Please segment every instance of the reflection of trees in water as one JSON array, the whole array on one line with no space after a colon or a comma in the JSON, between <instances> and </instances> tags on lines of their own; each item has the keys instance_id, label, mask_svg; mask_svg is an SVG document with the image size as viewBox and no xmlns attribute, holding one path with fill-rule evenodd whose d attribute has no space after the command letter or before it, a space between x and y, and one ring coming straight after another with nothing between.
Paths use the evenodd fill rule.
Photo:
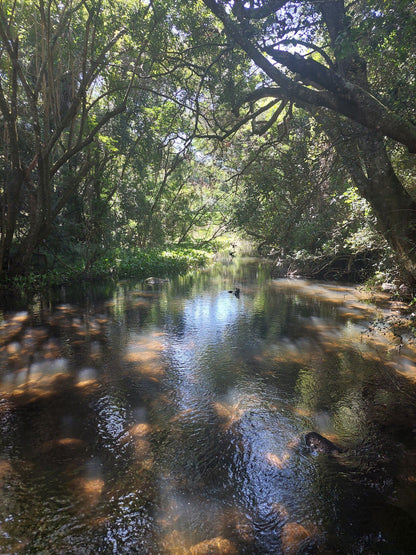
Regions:
<instances>
[{"instance_id":1,"label":"reflection of trees in water","mask_svg":"<svg viewBox=\"0 0 416 555\"><path fill-rule=\"evenodd\" d=\"M239 300L226 292L230 285L220 273L212 278L203 275L177 283L191 295L186 300L177 294L174 281L159 290L123 289L104 307L77 312L69 305L37 316L36 326L26 313L8 319L0 331L0 359L8 373L2 379L5 392L0 401L1 448L0 475L6 493L0 509L4 528L14 540L0 539L0 547L12 553L20 540L29 551L41 551L51 538L56 549L71 554L91 545L91 552L116 549L121 553L159 549L168 552L205 551L210 549L265 552L295 549L294 544L313 551L313 545L328 544L339 550L351 545L356 552L378 545L380 531L393 546L403 536L412 537L409 512L414 508L415 484L411 479L414 466L415 437L413 430L415 419L414 386L393 370L363 341L354 316L329 291L327 300L292 290L287 297L273 283L260 287L245 282ZM308 430L317 430L347 450L338 456L309 454L301 439ZM383 512L399 523L391 527Z\"/></svg>"}]
</instances>

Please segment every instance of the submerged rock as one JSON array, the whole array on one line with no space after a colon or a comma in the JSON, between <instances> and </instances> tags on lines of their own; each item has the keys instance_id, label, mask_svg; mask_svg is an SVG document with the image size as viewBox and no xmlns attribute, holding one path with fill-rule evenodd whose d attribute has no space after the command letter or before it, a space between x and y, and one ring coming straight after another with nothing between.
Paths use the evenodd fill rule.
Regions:
<instances>
[{"instance_id":1,"label":"submerged rock","mask_svg":"<svg viewBox=\"0 0 416 555\"><path fill-rule=\"evenodd\" d=\"M189 551L189 555L237 555L238 552L235 546L228 539L221 537L217 537L202 542L191 547Z\"/></svg>"},{"instance_id":2,"label":"submerged rock","mask_svg":"<svg viewBox=\"0 0 416 555\"><path fill-rule=\"evenodd\" d=\"M329 440L323 436L316 432L310 432L305 435L305 442L308 447L314 452L319 453L325 453L330 454L337 453L341 453L344 451Z\"/></svg>"}]
</instances>

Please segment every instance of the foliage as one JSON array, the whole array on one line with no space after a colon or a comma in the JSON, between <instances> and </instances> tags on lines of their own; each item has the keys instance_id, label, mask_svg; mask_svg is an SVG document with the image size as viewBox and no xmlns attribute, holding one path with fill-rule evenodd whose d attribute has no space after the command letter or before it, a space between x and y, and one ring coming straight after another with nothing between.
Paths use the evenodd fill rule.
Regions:
<instances>
[{"instance_id":1,"label":"foliage","mask_svg":"<svg viewBox=\"0 0 416 555\"><path fill-rule=\"evenodd\" d=\"M235 204L234 213L235 225L258 243L264 251L274 249L283 254L302 249L312 252L323 248L326 241L333 236L334 229L346 211L342 204L336 202L336 195L345 189L345 176L334 171L337 162L331 154L321 155L328 147L325 137L319 136L306 117L300 113L291 124L291 130L285 140L277 140L272 130L267 137L257 140L257 148L253 145L251 158L240 179L239 202Z\"/></svg>"},{"instance_id":2,"label":"foliage","mask_svg":"<svg viewBox=\"0 0 416 555\"><path fill-rule=\"evenodd\" d=\"M1 214L0 270L10 275L30 272L31 267L51 271L61 258L85 258L89 271L108 249L118 245L127 248L132 246L147 247L185 241L191 238L194 230L216 221L216 202L206 194L205 167L196 161L191 142L195 127L191 104L186 97L194 95L199 77L192 79L183 53L182 36L175 31L174 20L187 17L174 2L143 3L135 0L125 3L97 0L73 4L71 0L59 3L3 2L0 9L1 43L0 131L5 138L2 154L0 202ZM187 83L188 91L180 89L182 81Z\"/></svg>"},{"instance_id":3,"label":"foliage","mask_svg":"<svg viewBox=\"0 0 416 555\"><path fill-rule=\"evenodd\" d=\"M229 231L247 237L265 251L287 256L325 256L369 250L394 252L410 273L416 275L416 197L414 156L403 148L414 149L416 82L411 68L416 56L413 38L416 22L415 10L404 1L380 0L345 2L203 1L185 3L171 0L113 2L109 0L17 2L6 0L0 4L0 131L4 140L0 148L0 269L5 280L17 275L15 283L58 283L82 276L128 276L184 270L193 261L184 254L162 254L165 244L179 249L198 240L204 247Z\"/></svg>"},{"instance_id":4,"label":"foliage","mask_svg":"<svg viewBox=\"0 0 416 555\"><path fill-rule=\"evenodd\" d=\"M374 2L368 7L361 3L329 2L307 3L296 1L246 3L236 0L226 2L211 0L203 0L205 4L223 25L228 41L222 51L237 50L251 60L253 71L258 77L258 83L254 90L247 86L236 101L240 120L229 131L217 120L214 132L223 138L251 122L253 130L263 133L275 128L281 140L287 135L287 121L291 121L295 105L307 112L326 134L330 145L340 159L353 184L370 205L377 222L377 227L396 254L411 278L416 280L416 199L396 173L382 135L399 145L405 145L412 154L416 153L416 126L413 119L414 95L409 100L409 90L414 86L413 76L403 97L408 100L406 107L397 105L386 84L389 70L397 75L405 73L400 67L404 60L403 53L408 50L413 58L414 47L405 47L396 37L408 37L414 27L413 12L409 22L404 23L410 9L401 2L399 15L392 15L393 2ZM375 27L378 43L386 53L386 63L382 64L384 79L380 79L378 72L378 57L368 45L368 25Z\"/></svg>"},{"instance_id":5,"label":"foliage","mask_svg":"<svg viewBox=\"0 0 416 555\"><path fill-rule=\"evenodd\" d=\"M142 250L138 248L125 250L127 249L116 248L101 256L86 269L85 261L80 258L70 266L62 263L58 269L41 273L37 272L31 272L25 275L15 276L11 278L3 279L1 283L3 287L22 292L35 291L43 288L65 284L81 280L115 279L128 278L143 279L151 276L164 277L182 274L192 269L206 265L212 256L208 249L200 249L189 246L184 248L174 247L163 249L152 249Z\"/></svg>"}]
</instances>

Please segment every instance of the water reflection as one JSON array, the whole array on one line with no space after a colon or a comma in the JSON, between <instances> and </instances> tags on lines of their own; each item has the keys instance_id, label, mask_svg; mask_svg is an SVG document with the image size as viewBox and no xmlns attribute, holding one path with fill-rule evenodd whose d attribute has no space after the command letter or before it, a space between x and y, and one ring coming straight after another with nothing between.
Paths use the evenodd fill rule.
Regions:
<instances>
[{"instance_id":1,"label":"water reflection","mask_svg":"<svg viewBox=\"0 0 416 555\"><path fill-rule=\"evenodd\" d=\"M351 287L288 280L270 281L268 264L253 260L232 259L208 272L200 272L162 284L120 284L110 296L90 293L82 304L74 305L67 291L59 304L39 300L27 311L5 312L0 326L0 487L0 553L164 553L168 554L245 553L414 553L416 505L416 437L415 346L404 331L395 345L387 329L369 335L369 324L387 309L380 298L377 303L364 302ZM310 451L305 442L305 434L312 429L340 447L339 452ZM229 294L238 286L241 295Z\"/></svg>"}]
</instances>

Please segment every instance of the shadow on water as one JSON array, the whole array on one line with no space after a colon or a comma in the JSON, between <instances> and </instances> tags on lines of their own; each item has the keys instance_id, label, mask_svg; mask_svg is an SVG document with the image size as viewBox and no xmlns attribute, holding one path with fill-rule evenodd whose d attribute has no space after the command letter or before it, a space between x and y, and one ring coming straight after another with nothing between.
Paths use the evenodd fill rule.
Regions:
<instances>
[{"instance_id":1,"label":"shadow on water","mask_svg":"<svg viewBox=\"0 0 416 555\"><path fill-rule=\"evenodd\" d=\"M26 311L3 311L0 327L0 553L160 553L165 554L298 553L413 553L416 539L416 430L415 351L410 339L396 349L385 335L368 335L368 324L386 309L362 301L352 287L287 280L271 281L269 265L264 261L234 258L202 271L161 284L124 283L106 293L92 292L76 302L65 292L65 303L39 299ZM312 430L331 441L306 445L305 435Z\"/></svg>"}]
</instances>

